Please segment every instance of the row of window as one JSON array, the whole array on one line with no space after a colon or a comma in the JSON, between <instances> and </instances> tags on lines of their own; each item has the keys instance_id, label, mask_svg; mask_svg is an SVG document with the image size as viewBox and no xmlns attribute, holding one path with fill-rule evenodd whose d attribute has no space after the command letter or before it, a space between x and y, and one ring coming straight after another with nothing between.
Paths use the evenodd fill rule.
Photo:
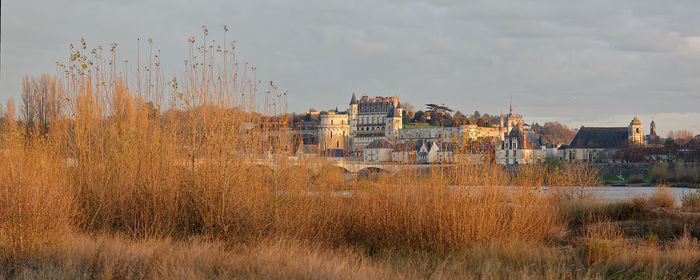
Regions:
<instances>
[{"instance_id":1,"label":"row of window","mask_svg":"<svg viewBox=\"0 0 700 280\"><path fill-rule=\"evenodd\" d=\"M502 145L502 149L517 149L517 142L514 143L510 142L506 142L504 141Z\"/></svg>"},{"instance_id":2,"label":"row of window","mask_svg":"<svg viewBox=\"0 0 700 280\"><path fill-rule=\"evenodd\" d=\"M385 127L360 127L359 130L362 131L367 131L382 130L382 131L385 130Z\"/></svg>"},{"instance_id":3,"label":"row of window","mask_svg":"<svg viewBox=\"0 0 700 280\"><path fill-rule=\"evenodd\" d=\"M333 133L331 130L330 135L331 140L333 137ZM345 131L343 131L342 134L343 137L345 137Z\"/></svg>"},{"instance_id":4,"label":"row of window","mask_svg":"<svg viewBox=\"0 0 700 280\"><path fill-rule=\"evenodd\" d=\"M359 121L359 124L367 124L380 123L384 123L384 117L360 117L358 121Z\"/></svg>"}]
</instances>

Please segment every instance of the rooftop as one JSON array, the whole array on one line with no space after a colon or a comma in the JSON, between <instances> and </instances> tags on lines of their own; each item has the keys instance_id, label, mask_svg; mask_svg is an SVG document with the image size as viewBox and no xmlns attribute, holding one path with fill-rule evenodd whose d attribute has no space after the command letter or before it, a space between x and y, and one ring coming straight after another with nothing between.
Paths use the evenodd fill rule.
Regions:
<instances>
[{"instance_id":1,"label":"rooftop","mask_svg":"<svg viewBox=\"0 0 700 280\"><path fill-rule=\"evenodd\" d=\"M581 127L579 131L570 144L568 148L618 148L624 141L628 140L628 127Z\"/></svg>"}]
</instances>

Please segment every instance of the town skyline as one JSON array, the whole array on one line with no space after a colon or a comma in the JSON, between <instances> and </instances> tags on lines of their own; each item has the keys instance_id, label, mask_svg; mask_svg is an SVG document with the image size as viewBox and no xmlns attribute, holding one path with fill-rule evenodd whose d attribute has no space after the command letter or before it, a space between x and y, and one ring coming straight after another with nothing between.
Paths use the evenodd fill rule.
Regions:
<instances>
[{"instance_id":1,"label":"town skyline","mask_svg":"<svg viewBox=\"0 0 700 280\"><path fill-rule=\"evenodd\" d=\"M160 49L165 77L169 79L179 74L187 38L200 35L203 23L210 29L210 39L222 40L224 24L229 28L227 39L236 41L239 57L257 67L260 81L274 80L281 91L289 91L289 112L303 112L312 107L318 110L334 108L354 92L360 95L400 96L418 109L425 103L444 103L458 111L497 114L507 111L507 99L512 96L517 110L528 117L528 122L557 121L573 128L583 126L615 126L637 116L645 125L655 120L662 136L670 130L686 129L700 134L700 113L696 108L700 101L700 82L695 79L700 73L700 31L691 27L700 24L691 12L700 4L692 2L676 5L642 5L624 1L604 5L584 4L567 5L548 1L504 7L487 3L461 4L432 1L417 1L406 4L382 1L366 4L374 8L367 11L340 3L303 3L291 10L290 4L263 2L230 4L211 1L197 8L184 2L171 3L155 17L149 17L149 8L165 4L158 1L121 4L97 1L86 4L76 0L73 6L49 2L42 4L49 9L34 11L29 3L3 3L11 12L2 16L2 66L0 78L0 102L10 98L19 99L22 75L42 73L56 74L55 62L67 58L69 45L85 38L93 47L118 42L118 57L135 62L137 39L141 38L141 51L146 50L149 37L153 39L155 49ZM98 11L113 10L109 16ZM129 71L136 71L132 62Z\"/></svg>"}]
</instances>

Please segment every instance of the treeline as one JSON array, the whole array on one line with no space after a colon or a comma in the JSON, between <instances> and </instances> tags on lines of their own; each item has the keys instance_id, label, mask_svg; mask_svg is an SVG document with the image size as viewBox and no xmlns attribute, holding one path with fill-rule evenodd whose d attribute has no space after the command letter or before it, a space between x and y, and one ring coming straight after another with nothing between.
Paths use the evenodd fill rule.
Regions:
<instances>
[{"instance_id":1,"label":"treeline","mask_svg":"<svg viewBox=\"0 0 700 280\"><path fill-rule=\"evenodd\" d=\"M666 138L665 140L658 138L655 142L661 142L664 144L659 144L641 145L628 142L623 143L613 157L619 160L629 162L646 162L671 161L700 162L700 135L688 139L682 139Z\"/></svg>"}]
</instances>

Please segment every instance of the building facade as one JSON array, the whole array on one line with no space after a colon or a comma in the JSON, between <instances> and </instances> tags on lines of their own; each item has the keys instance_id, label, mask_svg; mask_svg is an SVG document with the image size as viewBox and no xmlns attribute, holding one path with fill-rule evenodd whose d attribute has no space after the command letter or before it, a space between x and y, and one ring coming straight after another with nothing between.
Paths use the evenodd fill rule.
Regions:
<instances>
[{"instance_id":1,"label":"building facade","mask_svg":"<svg viewBox=\"0 0 700 280\"><path fill-rule=\"evenodd\" d=\"M350 125L350 135L352 139L351 148L356 151L362 150L375 140L381 140L394 139L403 127L402 120L402 113L403 109L400 106L398 96L386 97L379 96L371 98L368 96L363 96L359 101L353 93L347 113L346 114Z\"/></svg>"},{"instance_id":2,"label":"building facade","mask_svg":"<svg viewBox=\"0 0 700 280\"><path fill-rule=\"evenodd\" d=\"M318 125L318 136L319 150L323 153L331 152L337 154L339 150L344 151L348 149L350 144L350 127L347 113L346 114L335 112L323 112L320 117L320 122Z\"/></svg>"}]
</instances>

